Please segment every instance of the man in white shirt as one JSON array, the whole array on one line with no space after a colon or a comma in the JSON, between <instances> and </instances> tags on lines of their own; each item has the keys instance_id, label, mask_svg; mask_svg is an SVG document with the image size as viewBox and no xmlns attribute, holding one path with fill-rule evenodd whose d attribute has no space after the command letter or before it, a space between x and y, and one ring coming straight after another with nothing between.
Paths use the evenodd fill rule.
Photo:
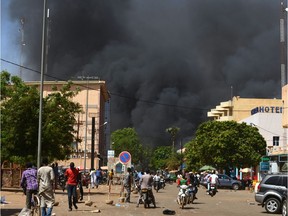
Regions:
<instances>
[{"instance_id":1,"label":"man in white shirt","mask_svg":"<svg viewBox=\"0 0 288 216\"><path fill-rule=\"evenodd\" d=\"M209 181L210 185L213 184L215 185L217 191L217 186L220 185L219 179L217 174L215 174L215 171L213 171L209 178Z\"/></svg>"}]
</instances>

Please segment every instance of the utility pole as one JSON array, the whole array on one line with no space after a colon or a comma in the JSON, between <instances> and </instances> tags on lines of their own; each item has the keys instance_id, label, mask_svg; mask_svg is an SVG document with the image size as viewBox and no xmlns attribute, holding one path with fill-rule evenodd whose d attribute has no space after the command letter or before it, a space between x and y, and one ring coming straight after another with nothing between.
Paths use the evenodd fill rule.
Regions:
<instances>
[{"instance_id":1,"label":"utility pole","mask_svg":"<svg viewBox=\"0 0 288 216\"><path fill-rule=\"evenodd\" d=\"M41 158L42 138L42 121L43 101L43 87L44 79L45 67L46 61L45 56L46 50L45 52L46 46L45 47L46 40L46 36L45 31L46 33L46 27L47 15L48 13L46 7L47 9L47 0L43 0L43 13L42 36L42 42L41 61L41 72L40 91L40 96L39 115L38 135L38 141L37 160L37 166L39 169L40 165Z\"/></svg>"},{"instance_id":2,"label":"utility pole","mask_svg":"<svg viewBox=\"0 0 288 216\"><path fill-rule=\"evenodd\" d=\"M19 76L22 80L22 65L23 67L22 59L24 48L25 44L26 45L24 37L24 29L25 19L23 16L20 20L21 28L19 30L21 34L21 42L20 57L20 65L19 72Z\"/></svg>"},{"instance_id":3,"label":"utility pole","mask_svg":"<svg viewBox=\"0 0 288 216\"><path fill-rule=\"evenodd\" d=\"M281 79L281 87L283 87L286 83L287 61L287 56L288 58L287 51L287 16L286 7L284 3L284 0L281 0L280 3L280 61ZM285 22L286 24L286 29L285 26Z\"/></svg>"}]
</instances>

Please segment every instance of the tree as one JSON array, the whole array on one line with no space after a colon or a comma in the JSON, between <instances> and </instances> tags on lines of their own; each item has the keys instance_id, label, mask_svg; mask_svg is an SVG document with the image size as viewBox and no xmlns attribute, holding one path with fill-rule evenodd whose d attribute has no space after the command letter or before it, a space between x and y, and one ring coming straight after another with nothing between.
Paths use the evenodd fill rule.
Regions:
<instances>
[{"instance_id":1,"label":"tree","mask_svg":"<svg viewBox=\"0 0 288 216\"><path fill-rule=\"evenodd\" d=\"M160 147L156 147L156 148L153 152L153 154L151 160L151 164L153 168L158 169L165 169L167 168L167 164L172 155L172 150L171 152L172 147L170 146L158 146Z\"/></svg>"},{"instance_id":2,"label":"tree","mask_svg":"<svg viewBox=\"0 0 288 216\"><path fill-rule=\"evenodd\" d=\"M28 161L37 162L38 138L39 110L39 100L40 96L39 91L35 86L28 86L18 77L12 76L4 70L1 74L1 89L2 93L1 98L1 144L1 154L2 162L6 160L22 164ZM75 115L82 111L81 105L77 103L73 103L71 99L78 93L70 90L72 83L69 83L59 90L54 88L55 91L43 99L42 132L42 150L41 154L51 158L61 160L66 159L71 152L72 148L71 143L75 140L74 135L75 132L73 128L76 123Z\"/></svg>"},{"instance_id":3,"label":"tree","mask_svg":"<svg viewBox=\"0 0 288 216\"><path fill-rule=\"evenodd\" d=\"M142 157L143 151L143 147L141 143L137 133L134 128L125 128L114 131L111 135L112 149L115 151L115 155L119 155L122 151L128 151L131 155L133 164L139 164L143 158Z\"/></svg>"},{"instance_id":4,"label":"tree","mask_svg":"<svg viewBox=\"0 0 288 216\"><path fill-rule=\"evenodd\" d=\"M199 168L203 165L213 165L219 168L226 169L230 167L237 167L256 166L260 161L261 157L265 154L266 142L256 127L249 126L245 123L238 123L234 121L209 121L201 124L197 130L195 139L186 144L186 148L185 155L188 168L192 169Z\"/></svg>"},{"instance_id":5,"label":"tree","mask_svg":"<svg viewBox=\"0 0 288 216\"><path fill-rule=\"evenodd\" d=\"M171 128L167 128L166 131L167 132L171 135L172 145L172 151L174 154L175 148L174 150L176 138L178 133L180 130L180 128L176 127L169 127Z\"/></svg>"}]
</instances>

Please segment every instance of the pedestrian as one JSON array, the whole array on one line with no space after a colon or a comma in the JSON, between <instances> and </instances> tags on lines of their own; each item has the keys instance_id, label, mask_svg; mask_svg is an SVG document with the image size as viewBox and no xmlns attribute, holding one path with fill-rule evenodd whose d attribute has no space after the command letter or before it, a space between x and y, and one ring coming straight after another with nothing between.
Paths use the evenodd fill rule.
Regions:
<instances>
[{"instance_id":1,"label":"pedestrian","mask_svg":"<svg viewBox=\"0 0 288 216\"><path fill-rule=\"evenodd\" d=\"M111 185L113 182L114 172L112 168L108 173L108 178L107 185Z\"/></svg>"},{"instance_id":2,"label":"pedestrian","mask_svg":"<svg viewBox=\"0 0 288 216\"><path fill-rule=\"evenodd\" d=\"M39 187L40 204L41 210L41 216L51 216L53 207L55 200L54 196L53 187L54 177L55 179L54 173L52 167L48 166L48 158L43 158L42 162L42 166L38 169L37 175L37 179Z\"/></svg>"},{"instance_id":3,"label":"pedestrian","mask_svg":"<svg viewBox=\"0 0 288 216\"><path fill-rule=\"evenodd\" d=\"M96 172L94 168L92 169L90 169L90 180L91 188L95 188L93 187L97 184L96 180L97 182Z\"/></svg>"},{"instance_id":4,"label":"pedestrian","mask_svg":"<svg viewBox=\"0 0 288 216\"><path fill-rule=\"evenodd\" d=\"M156 208L156 204L154 195L153 194L152 188L153 182L153 177L154 176L150 175L150 171L148 168L145 172L145 174L141 176L139 183L140 184L140 188L141 188L138 200L136 208L137 206L138 208L141 200L142 195L142 191L141 191L142 189L146 189L148 190L150 194L149 195L151 196L153 205L154 205L154 208Z\"/></svg>"},{"instance_id":5,"label":"pedestrian","mask_svg":"<svg viewBox=\"0 0 288 216\"><path fill-rule=\"evenodd\" d=\"M101 168L98 168L96 171L96 187L97 189L102 180L102 172Z\"/></svg>"},{"instance_id":6,"label":"pedestrian","mask_svg":"<svg viewBox=\"0 0 288 216\"><path fill-rule=\"evenodd\" d=\"M70 164L70 168L68 168L65 172L65 176L67 180L67 185L68 203L69 207L68 211L72 211L72 202L75 209L78 209L77 204L76 206L77 200L77 192L76 192L78 181L79 172L75 167L75 165L72 161ZM73 202L72 200L73 198Z\"/></svg>"},{"instance_id":7,"label":"pedestrian","mask_svg":"<svg viewBox=\"0 0 288 216\"><path fill-rule=\"evenodd\" d=\"M54 184L54 188L57 189L58 185L59 174L58 169L58 163L56 162L52 164L52 167L54 172L55 180Z\"/></svg>"},{"instance_id":8,"label":"pedestrian","mask_svg":"<svg viewBox=\"0 0 288 216\"><path fill-rule=\"evenodd\" d=\"M124 187L126 191L126 195L125 200L126 203L130 203L131 188L132 184L132 171L130 167L127 168L127 173L125 175L124 180L123 184L124 182Z\"/></svg>"},{"instance_id":9,"label":"pedestrian","mask_svg":"<svg viewBox=\"0 0 288 216\"><path fill-rule=\"evenodd\" d=\"M21 186L23 189L26 196L26 208L30 210L31 208L31 202L32 196L33 194L37 194L38 187L37 178L37 169L32 168L32 164L33 163L29 162L26 164L26 168L27 168L22 174L21 182Z\"/></svg>"}]
</instances>

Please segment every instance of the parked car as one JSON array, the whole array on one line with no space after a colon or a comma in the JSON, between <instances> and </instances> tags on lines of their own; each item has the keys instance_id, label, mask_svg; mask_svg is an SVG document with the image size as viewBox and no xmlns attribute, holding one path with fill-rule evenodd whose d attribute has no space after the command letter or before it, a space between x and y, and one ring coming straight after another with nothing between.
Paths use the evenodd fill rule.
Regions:
<instances>
[{"instance_id":1,"label":"parked car","mask_svg":"<svg viewBox=\"0 0 288 216\"><path fill-rule=\"evenodd\" d=\"M285 198L285 194L287 194L287 182L288 180L287 173L281 173L277 174L269 174L264 177L258 186L258 189L256 194L255 195L255 201L259 203L259 205L262 205L268 213L278 213L280 212L283 205L283 202Z\"/></svg>"},{"instance_id":2,"label":"parked car","mask_svg":"<svg viewBox=\"0 0 288 216\"><path fill-rule=\"evenodd\" d=\"M241 181L237 180L236 180L232 178L227 175L223 174L217 174L218 176L219 181L220 185L219 184L218 188L231 188L235 190L241 189L241 185L242 185ZM207 189L207 181L202 179L200 182L201 185L206 187Z\"/></svg>"}]
</instances>

